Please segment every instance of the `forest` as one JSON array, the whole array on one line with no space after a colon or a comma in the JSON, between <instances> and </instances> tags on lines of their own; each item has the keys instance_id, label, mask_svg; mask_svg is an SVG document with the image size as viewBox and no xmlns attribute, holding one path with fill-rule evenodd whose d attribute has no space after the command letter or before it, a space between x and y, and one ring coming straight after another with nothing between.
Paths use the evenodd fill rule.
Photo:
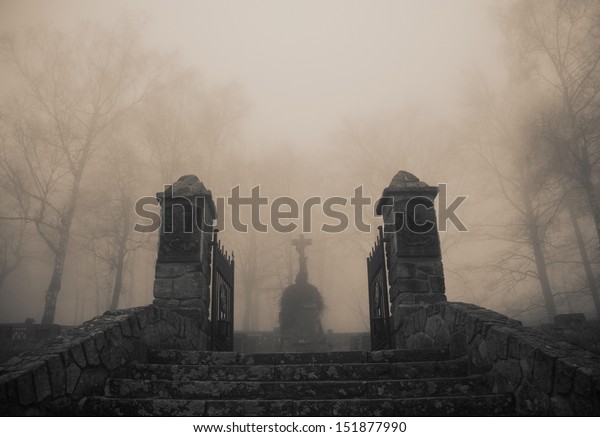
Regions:
<instances>
[{"instance_id":1,"label":"forest","mask_svg":"<svg viewBox=\"0 0 600 437\"><path fill-rule=\"evenodd\" d=\"M456 211L467 229L461 230L450 224L441 233L447 300L474 303L534 325L551 322L557 314L582 312L590 319L600 318L600 3L593 0L543 0L390 2L299 2L286 6L272 2L239 2L226 6L211 2L184 3L132 2L103 2L101 14L91 2L0 2L0 323L16 323L32 317L36 322L76 325L108 310L151 303L158 233L135 232L137 200L152 197L183 175L195 173L215 197L227 198L237 186L245 197L257 186L271 200L286 195L301 205L312 196L348 198L344 210L352 220L351 198L359 186L374 205L398 170L407 170L431 185L446 184L448 199L467 197ZM351 226L339 233L320 230L332 218L315 213L307 251L309 277L325 298L324 328L357 333L368 330L366 259L381 221L365 206L365 220L372 225L370 234ZM280 294L297 274L298 257L290 241L301 233L237 231L226 225L220 236L236 259L236 329L269 331L276 327Z\"/></svg>"}]
</instances>

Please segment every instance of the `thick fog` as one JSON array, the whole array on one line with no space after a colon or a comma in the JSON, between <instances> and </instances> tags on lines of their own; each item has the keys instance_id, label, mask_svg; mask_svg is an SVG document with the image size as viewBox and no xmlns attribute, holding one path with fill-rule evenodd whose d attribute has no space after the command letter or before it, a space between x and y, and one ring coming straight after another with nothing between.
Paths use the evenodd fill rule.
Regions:
<instances>
[{"instance_id":1,"label":"thick fog","mask_svg":"<svg viewBox=\"0 0 600 437\"><path fill-rule=\"evenodd\" d=\"M600 122L600 8L593 2L516 1L486 2L480 0L442 1L162 1L0 0L0 249L0 323L36 320L73 326L116 306L120 308L149 304L152 300L157 235L134 232L136 200L153 196L184 174L196 174L216 198L229 198L236 185L244 197L257 185L269 201L288 195L301 206L311 197L345 197L349 226L341 232L323 232L322 223L337 224L317 207L312 212L311 246L307 248L309 278L325 298L324 329L368 331L366 260L382 219L373 215L373 206L398 170L407 170L431 185L446 184L448 206L458 196L468 197L455 211L467 230L461 233L450 221L440 234L448 300L479 304L533 324L548 322L556 313L583 312L593 319L600 311L592 299L598 293ZM236 258L236 329L271 330L277 325L279 296L296 275L299 259L291 243L302 232L302 219L294 232L236 231L226 201L220 237ZM373 203L362 211L372 232L357 230L350 200L359 186ZM48 290L56 290L55 314L49 315ZM260 217L269 224L269 206L263 207ZM250 221L249 210L242 210L242 219Z\"/></svg>"}]
</instances>

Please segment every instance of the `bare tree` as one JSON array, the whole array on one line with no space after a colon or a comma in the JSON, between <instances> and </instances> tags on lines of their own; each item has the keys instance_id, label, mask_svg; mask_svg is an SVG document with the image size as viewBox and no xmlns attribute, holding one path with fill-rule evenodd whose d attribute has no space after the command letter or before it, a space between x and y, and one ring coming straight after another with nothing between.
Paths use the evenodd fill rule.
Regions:
<instances>
[{"instance_id":1,"label":"bare tree","mask_svg":"<svg viewBox=\"0 0 600 437\"><path fill-rule=\"evenodd\" d=\"M600 166L600 3L593 0L517 0L507 7L504 14L509 53L517 58L516 64L521 66L521 73L535 79L550 101L553 110L546 113L547 120L545 134L549 150L545 156L555 161L553 168L560 172L568 189L577 187L583 190L595 222L597 238L600 244L600 191L597 178Z\"/></svg>"},{"instance_id":2,"label":"bare tree","mask_svg":"<svg viewBox=\"0 0 600 437\"><path fill-rule=\"evenodd\" d=\"M217 152L221 151L234 141L245 113L245 104L238 89L232 85L207 87L203 82L199 73L195 71L180 71L175 73L167 88L150 100L144 118L143 128L147 147L151 154L151 165L157 169L162 179L161 184L169 184L183 174L201 172L203 182L209 186L212 182Z\"/></svg>"},{"instance_id":3,"label":"bare tree","mask_svg":"<svg viewBox=\"0 0 600 437\"><path fill-rule=\"evenodd\" d=\"M600 317L600 293L598 287L596 278L593 271L592 264L588 255L588 250L585 244L583 233L580 226L577 211L578 209L574 201L576 199L571 199L567 206L575 237L578 249L580 254L582 266L585 274L586 280L594 305L598 317Z\"/></svg>"},{"instance_id":4,"label":"bare tree","mask_svg":"<svg viewBox=\"0 0 600 437\"><path fill-rule=\"evenodd\" d=\"M97 28L85 28L79 33L71 36L48 30L20 35L4 35L0 45L0 57L11 67L18 85L10 102L3 108L0 116L3 140L7 150L0 163L7 190L15 199L19 207L14 214L3 218L33 223L39 235L54 256L53 272L45 296L45 307L41 323L53 323L73 224L80 196L80 190L86 169L94 154L108 142L126 114L154 91L161 73L156 58L142 49L136 27L124 22L120 27L109 31Z\"/></svg>"},{"instance_id":5,"label":"bare tree","mask_svg":"<svg viewBox=\"0 0 600 437\"><path fill-rule=\"evenodd\" d=\"M499 273L500 284L509 291L528 279L536 279L539 285L548 317L552 323L556 314L556 307L549 277L546 256L548 230L560 204L562 192L556 185L556 181L539 158L541 147L539 124L535 117L528 116L535 104L528 104L521 99L523 89L527 87L527 82L513 81L504 92L504 100L496 98L480 77L480 87L473 92L473 117L470 121L471 138L495 183L487 184L490 198L496 199L499 195L511 212L505 216L495 211L496 221L485 225L489 228L500 228L501 232L488 233L489 237L508 244L507 251L489 267ZM507 221L498 223L499 218Z\"/></svg>"},{"instance_id":6,"label":"bare tree","mask_svg":"<svg viewBox=\"0 0 600 437\"><path fill-rule=\"evenodd\" d=\"M110 287L110 299L109 310L117 310L121 297L125 290L125 277L130 268L128 261L130 253L147 246L152 235L134 232L134 205L137 198L136 193L140 191L142 176L137 165L140 160L132 144L133 139L121 134L103 148L98 157L98 164L89 187L86 187L92 200L86 204L85 225L84 229L88 246L99 262L95 266L107 280Z\"/></svg>"}]
</instances>

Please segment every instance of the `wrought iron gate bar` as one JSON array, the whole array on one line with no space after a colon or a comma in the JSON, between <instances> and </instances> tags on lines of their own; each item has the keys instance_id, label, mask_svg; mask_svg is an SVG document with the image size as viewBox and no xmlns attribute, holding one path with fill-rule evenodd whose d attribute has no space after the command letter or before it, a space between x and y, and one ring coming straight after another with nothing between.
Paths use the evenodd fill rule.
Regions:
<instances>
[{"instance_id":1,"label":"wrought iron gate bar","mask_svg":"<svg viewBox=\"0 0 600 437\"><path fill-rule=\"evenodd\" d=\"M387 270L385 254L385 240L382 226L379 226L377 239L367 259L367 265L369 296L369 305L371 340L371 350L381 350L393 348L393 342L390 333L390 316L387 277Z\"/></svg>"},{"instance_id":2,"label":"wrought iron gate bar","mask_svg":"<svg viewBox=\"0 0 600 437\"><path fill-rule=\"evenodd\" d=\"M212 253L211 300L211 350L216 351L233 351L234 326L234 269L235 263L233 251L230 256L227 251L226 252L218 239L218 229L213 230Z\"/></svg>"}]
</instances>

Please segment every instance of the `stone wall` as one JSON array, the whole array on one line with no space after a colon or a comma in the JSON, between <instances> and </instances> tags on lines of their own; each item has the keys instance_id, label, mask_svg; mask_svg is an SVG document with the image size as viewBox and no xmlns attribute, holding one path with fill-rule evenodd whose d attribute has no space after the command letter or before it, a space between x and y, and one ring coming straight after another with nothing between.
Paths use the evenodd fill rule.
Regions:
<instances>
[{"instance_id":1,"label":"stone wall","mask_svg":"<svg viewBox=\"0 0 600 437\"><path fill-rule=\"evenodd\" d=\"M35 350L25 352L0 364L0 415L22 415L73 414L76 403L84 396L103 393L106 378L125 374L128 364L146 361L147 348L168 348L188 350L206 350L207 337L198 320L182 316L170 310L151 305L144 307L108 312L64 333Z\"/></svg>"},{"instance_id":2,"label":"stone wall","mask_svg":"<svg viewBox=\"0 0 600 437\"><path fill-rule=\"evenodd\" d=\"M492 311L474 305L461 303L438 303L430 305L424 305L407 315L395 314L394 320L396 348L411 348L442 346L449 347L453 357L465 355L469 357L470 371L490 371L495 393L515 393L518 414L533 415L600 415L600 356L582 350L567 343L554 341L539 331L524 327L517 321Z\"/></svg>"}]
</instances>

